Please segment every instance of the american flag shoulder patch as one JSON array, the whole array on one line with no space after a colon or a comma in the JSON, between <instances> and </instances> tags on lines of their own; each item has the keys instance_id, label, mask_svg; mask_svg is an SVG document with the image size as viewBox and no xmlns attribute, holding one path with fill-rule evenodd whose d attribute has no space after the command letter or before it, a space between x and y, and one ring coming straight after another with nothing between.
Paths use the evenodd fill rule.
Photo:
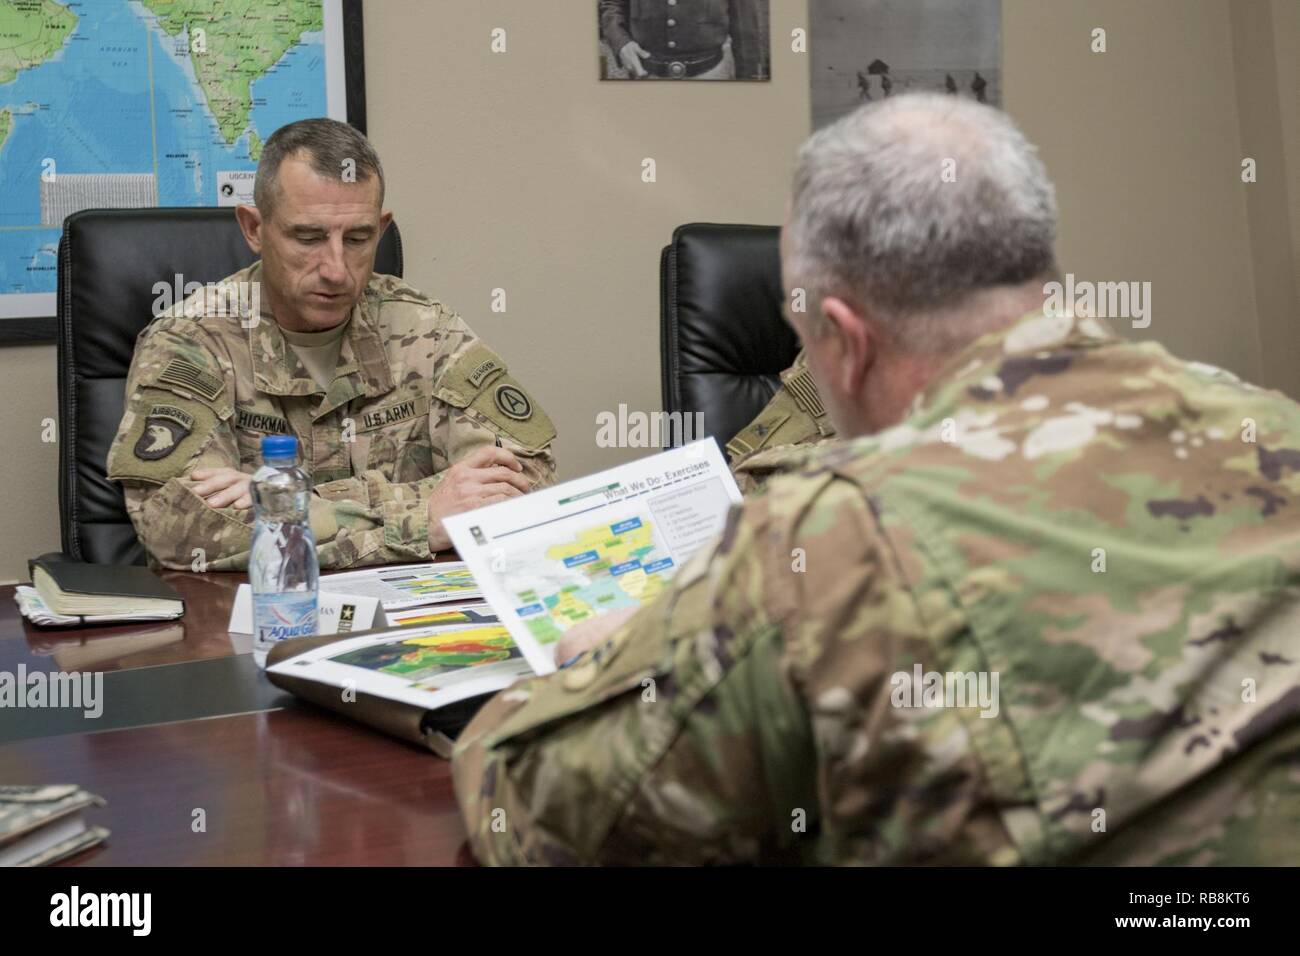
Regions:
<instances>
[{"instance_id":1,"label":"american flag shoulder patch","mask_svg":"<svg viewBox=\"0 0 1300 956\"><path fill-rule=\"evenodd\" d=\"M798 406L806 413L816 418L825 415L825 410L823 406L815 383L806 367L786 379L783 384L793 397Z\"/></svg>"},{"instance_id":2,"label":"american flag shoulder patch","mask_svg":"<svg viewBox=\"0 0 1300 956\"><path fill-rule=\"evenodd\" d=\"M197 364L185 358L175 358L169 362L157 379L157 383L183 388L208 401L214 401L224 389L224 381L219 377L205 370Z\"/></svg>"}]
</instances>

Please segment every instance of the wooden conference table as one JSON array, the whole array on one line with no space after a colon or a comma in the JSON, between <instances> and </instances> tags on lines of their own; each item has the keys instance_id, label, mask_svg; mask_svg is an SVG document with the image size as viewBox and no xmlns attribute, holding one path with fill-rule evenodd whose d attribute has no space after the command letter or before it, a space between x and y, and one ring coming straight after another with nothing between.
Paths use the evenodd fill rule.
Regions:
<instances>
[{"instance_id":1,"label":"wooden conference table","mask_svg":"<svg viewBox=\"0 0 1300 956\"><path fill-rule=\"evenodd\" d=\"M272 686L251 658L251 639L227 632L231 608L242 574L164 572L162 576L182 594L188 611L180 623L71 629L37 629L23 620L13 599L13 586L0 587L0 673L102 671L103 714L92 720L80 710L0 707L0 784L74 783L106 799L106 806L88 811L88 820L112 831L108 841L68 862L79 865L439 865L472 864L445 760L299 701Z\"/></svg>"}]
</instances>

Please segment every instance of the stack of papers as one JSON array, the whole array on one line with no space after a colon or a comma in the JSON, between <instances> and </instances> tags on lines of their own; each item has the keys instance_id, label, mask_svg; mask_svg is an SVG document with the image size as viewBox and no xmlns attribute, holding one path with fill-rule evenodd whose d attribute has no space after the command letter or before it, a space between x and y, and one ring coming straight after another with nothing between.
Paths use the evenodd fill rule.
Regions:
<instances>
[{"instance_id":1,"label":"stack of papers","mask_svg":"<svg viewBox=\"0 0 1300 956\"><path fill-rule=\"evenodd\" d=\"M668 451L633 463L445 519L443 523L466 564L429 564L332 574L321 578L322 593L348 594L353 602L382 602L391 625L420 625L296 649L273 649L267 674L276 686L449 757L453 738L471 714L475 699L499 691L531 673L546 674L556 670L553 645L569 629L617 609L642 607L664 592L677 570L718 535L740 495L716 443L711 440ZM440 602L485 594L491 606Z\"/></svg>"},{"instance_id":2,"label":"stack of papers","mask_svg":"<svg viewBox=\"0 0 1300 956\"><path fill-rule=\"evenodd\" d=\"M484 595L464 563L444 562L380 567L321 575L320 589L334 594L377 598L386 612L452 601L464 602L481 600Z\"/></svg>"},{"instance_id":3,"label":"stack of papers","mask_svg":"<svg viewBox=\"0 0 1300 956\"><path fill-rule=\"evenodd\" d=\"M319 634L324 635L389 627L475 623L491 614L473 577L463 563L422 563L418 564L380 567L321 575L319 585ZM234 634L252 634L254 630L253 598L249 584L241 584L236 596L228 629Z\"/></svg>"},{"instance_id":4,"label":"stack of papers","mask_svg":"<svg viewBox=\"0 0 1300 956\"><path fill-rule=\"evenodd\" d=\"M538 675L556 670L553 645L572 627L615 610L645 606L663 592L679 569L723 529L728 511L742 499L716 442L709 438L595 474L444 519L444 526L501 621Z\"/></svg>"}]
</instances>

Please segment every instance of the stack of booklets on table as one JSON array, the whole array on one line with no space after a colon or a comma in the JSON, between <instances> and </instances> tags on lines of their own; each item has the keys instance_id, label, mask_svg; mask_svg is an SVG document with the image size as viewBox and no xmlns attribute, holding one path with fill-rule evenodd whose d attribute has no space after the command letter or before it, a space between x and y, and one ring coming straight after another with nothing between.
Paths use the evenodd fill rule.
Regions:
<instances>
[{"instance_id":1,"label":"stack of booklets on table","mask_svg":"<svg viewBox=\"0 0 1300 956\"><path fill-rule=\"evenodd\" d=\"M0 786L0 867L48 865L70 857L102 842L109 836L109 830L86 823L84 813L89 807L105 805L102 799L73 785L49 785L45 786Z\"/></svg>"},{"instance_id":2,"label":"stack of booklets on table","mask_svg":"<svg viewBox=\"0 0 1300 956\"><path fill-rule=\"evenodd\" d=\"M23 616L33 623L45 626L59 626L169 620L180 618L184 612L184 603L177 592L146 568L132 566L96 565L69 561L61 555L53 554L34 559L28 563L34 586L19 586L14 595Z\"/></svg>"},{"instance_id":3,"label":"stack of booklets on table","mask_svg":"<svg viewBox=\"0 0 1300 956\"><path fill-rule=\"evenodd\" d=\"M465 565L458 562L429 562L322 574L320 580L322 627L318 636L287 641L272 649L266 660L267 676L273 684L326 708L338 710L386 732L449 756L456 735L486 697L529 671ZM357 637L349 636L370 626L342 626L346 602L377 601L380 612L376 625L383 633ZM332 604L340 604L339 627L327 629L325 618ZM272 666L292 656L292 667Z\"/></svg>"},{"instance_id":4,"label":"stack of booklets on table","mask_svg":"<svg viewBox=\"0 0 1300 956\"><path fill-rule=\"evenodd\" d=\"M637 608L656 599L679 568L722 530L728 511L742 499L715 442L708 440L657 454L636 462L443 520L472 580L467 582L461 568L411 566L378 572L386 580L377 583L373 572L321 577L321 588L382 596L390 625L422 624L357 636L337 635L297 638L274 646L265 662L268 680L289 692L448 757L458 733L487 698L523 677L555 671L554 646L570 628L619 608ZM395 620L393 611L425 594L438 592L441 585L461 587L459 597L482 593L488 604L437 605ZM453 581L433 581L434 570L459 576Z\"/></svg>"}]
</instances>

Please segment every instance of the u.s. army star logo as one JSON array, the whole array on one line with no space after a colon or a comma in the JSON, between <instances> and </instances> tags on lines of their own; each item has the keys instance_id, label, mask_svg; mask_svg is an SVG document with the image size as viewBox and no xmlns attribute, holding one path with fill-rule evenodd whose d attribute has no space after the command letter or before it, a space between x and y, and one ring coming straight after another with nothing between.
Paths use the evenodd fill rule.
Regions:
<instances>
[{"instance_id":1,"label":"u.s. army star logo","mask_svg":"<svg viewBox=\"0 0 1300 956\"><path fill-rule=\"evenodd\" d=\"M523 421L531 417L532 413L531 403L525 394L515 386L505 384L498 387L495 393L495 403L502 413L513 419Z\"/></svg>"},{"instance_id":2,"label":"u.s. army star logo","mask_svg":"<svg viewBox=\"0 0 1300 956\"><path fill-rule=\"evenodd\" d=\"M144 428L134 447L134 454L137 459L149 461L159 460L168 456L193 431L194 419L190 414L179 408L168 405L154 405L146 417Z\"/></svg>"}]
</instances>

